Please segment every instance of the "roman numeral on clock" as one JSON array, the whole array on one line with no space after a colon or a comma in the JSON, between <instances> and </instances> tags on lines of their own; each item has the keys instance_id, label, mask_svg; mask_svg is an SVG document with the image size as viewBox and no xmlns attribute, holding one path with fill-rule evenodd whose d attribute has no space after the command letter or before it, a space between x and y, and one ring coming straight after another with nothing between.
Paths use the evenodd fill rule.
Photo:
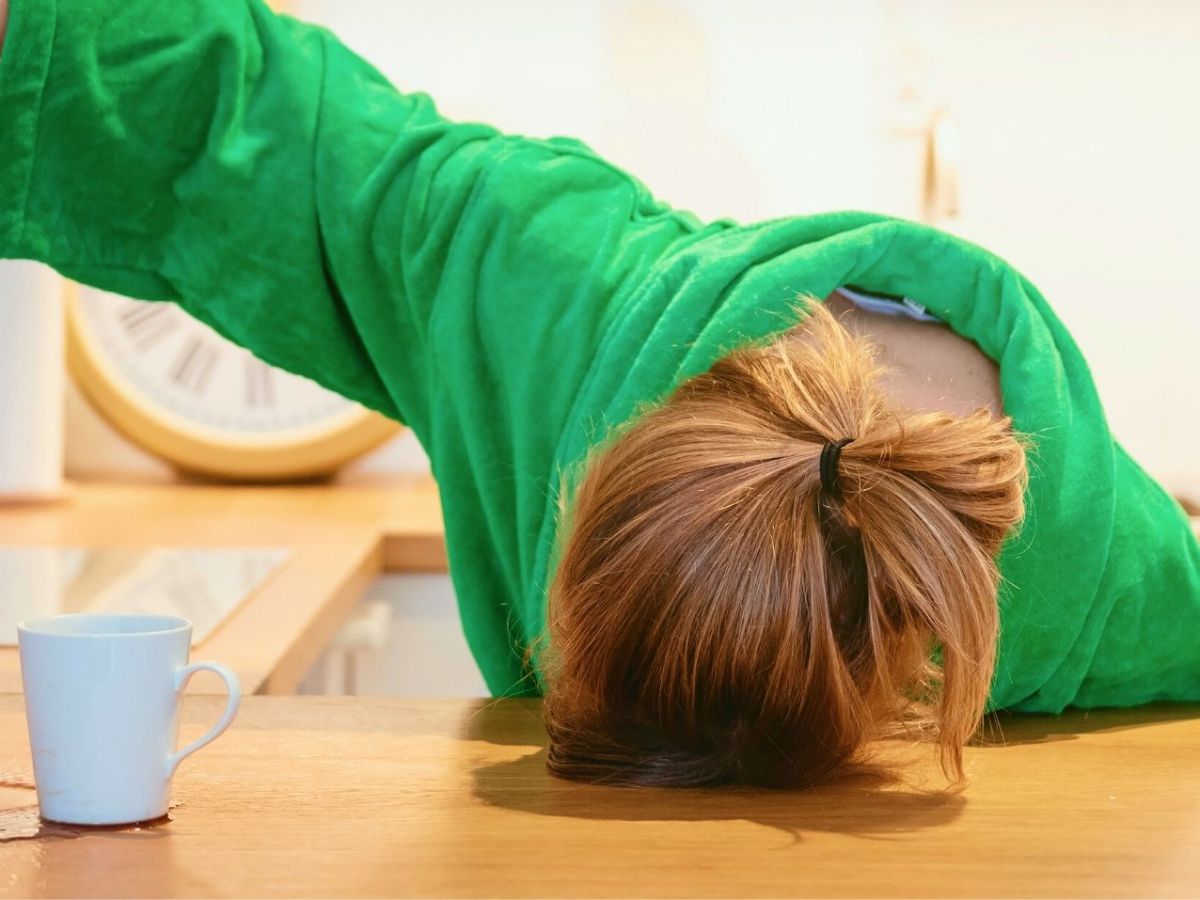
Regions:
<instances>
[{"instance_id":1,"label":"roman numeral on clock","mask_svg":"<svg viewBox=\"0 0 1200 900\"><path fill-rule=\"evenodd\" d=\"M245 369L245 402L248 407L266 407L273 406L275 401L272 369L260 360L253 357L247 357Z\"/></svg>"},{"instance_id":2,"label":"roman numeral on clock","mask_svg":"<svg viewBox=\"0 0 1200 900\"><path fill-rule=\"evenodd\" d=\"M170 369L170 377L179 387L189 390L198 396L202 394L207 384L220 355L218 348L200 336L193 336L189 338Z\"/></svg>"},{"instance_id":3,"label":"roman numeral on clock","mask_svg":"<svg viewBox=\"0 0 1200 900\"><path fill-rule=\"evenodd\" d=\"M129 305L122 309L119 316L123 326L138 349L142 351L147 350L179 325L179 320L175 310L165 303L159 302L143 302L129 301Z\"/></svg>"}]
</instances>

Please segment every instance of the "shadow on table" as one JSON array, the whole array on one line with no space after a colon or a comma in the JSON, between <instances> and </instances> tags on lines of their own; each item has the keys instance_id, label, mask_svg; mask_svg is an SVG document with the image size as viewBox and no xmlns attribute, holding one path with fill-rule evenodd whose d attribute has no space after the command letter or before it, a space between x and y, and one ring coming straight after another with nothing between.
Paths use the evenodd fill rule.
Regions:
<instances>
[{"instance_id":1,"label":"shadow on table","mask_svg":"<svg viewBox=\"0 0 1200 900\"><path fill-rule=\"evenodd\" d=\"M1048 714L1016 713L1001 711L987 716L973 745L985 749L1025 744L1035 744L1073 740L1084 734L1117 732L1129 729L1200 718L1200 703L1159 702L1134 707L1082 709L1069 708L1060 715Z\"/></svg>"},{"instance_id":2,"label":"shadow on table","mask_svg":"<svg viewBox=\"0 0 1200 900\"><path fill-rule=\"evenodd\" d=\"M1072 740L1089 733L1107 733L1173 722L1200 719L1200 703L1158 702L1133 707L1081 709L1069 708L1060 715L998 711L985 717L977 737L971 746L990 749L1006 746ZM501 744L545 746L546 739L541 713L541 700L534 698L480 699L471 709L462 729L461 737Z\"/></svg>"},{"instance_id":3,"label":"shadow on table","mask_svg":"<svg viewBox=\"0 0 1200 900\"><path fill-rule=\"evenodd\" d=\"M544 748L518 759L481 766L474 771L476 797L490 806L554 817L630 821L694 821L747 820L785 832L799 843L805 832L820 831L871 837L942 826L958 818L966 803L965 797L900 790L879 790L863 782L844 782L805 790L783 791L738 787L692 788L643 788L572 782L553 777L546 771L546 752Z\"/></svg>"},{"instance_id":4,"label":"shadow on table","mask_svg":"<svg viewBox=\"0 0 1200 900\"><path fill-rule=\"evenodd\" d=\"M869 779L845 779L837 783L803 790L782 791L738 786L707 788L644 788L569 781L551 776L546 769L546 739L539 700L481 700L464 720L461 738L498 744L534 747L538 750L517 759L483 765L474 770L476 798L496 807L548 816L631 821L687 821L746 820L784 831L797 843L806 831L825 831L878 837L947 824L960 814L966 799L920 789L883 788Z\"/></svg>"},{"instance_id":5,"label":"shadow on table","mask_svg":"<svg viewBox=\"0 0 1200 900\"><path fill-rule=\"evenodd\" d=\"M909 770L926 778L892 786L863 780L846 780L801 790L779 791L737 786L695 789L654 789L574 782L552 777L546 770L546 741L539 700L481 700L464 720L461 736L471 740L539 748L524 757L481 766L474 770L474 794L485 803L501 808L557 817L634 821L681 821L746 820L784 831L797 843L807 831L831 832L886 840L888 836L946 825L962 815L970 793L955 796L941 792L943 784L932 747L924 757L907 756L920 762ZM1069 710L1061 716L1001 713L987 716L979 749L1076 739L1081 734L1116 731L1200 717L1200 705L1163 703L1126 709Z\"/></svg>"}]
</instances>

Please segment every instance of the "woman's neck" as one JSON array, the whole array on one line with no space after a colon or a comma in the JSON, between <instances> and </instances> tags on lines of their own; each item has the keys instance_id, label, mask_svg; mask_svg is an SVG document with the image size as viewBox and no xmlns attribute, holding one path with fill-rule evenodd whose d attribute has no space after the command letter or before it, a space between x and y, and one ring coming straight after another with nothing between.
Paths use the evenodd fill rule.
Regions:
<instances>
[{"instance_id":1,"label":"woman's neck","mask_svg":"<svg viewBox=\"0 0 1200 900\"><path fill-rule=\"evenodd\" d=\"M987 407L997 419L1004 415L999 379L999 367L971 341L957 334L948 325L864 310L835 291L825 299L825 304L851 332L868 338L879 349L879 361L889 369L880 379L885 390L899 405L912 409L942 409L958 415L968 414L981 407Z\"/></svg>"}]
</instances>

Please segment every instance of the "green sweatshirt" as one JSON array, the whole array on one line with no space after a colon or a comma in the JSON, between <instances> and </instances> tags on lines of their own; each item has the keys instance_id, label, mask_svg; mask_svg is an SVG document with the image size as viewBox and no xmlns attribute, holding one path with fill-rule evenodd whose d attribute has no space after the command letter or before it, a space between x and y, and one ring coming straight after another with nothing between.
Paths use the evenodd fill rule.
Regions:
<instances>
[{"instance_id":1,"label":"green sweatshirt","mask_svg":"<svg viewBox=\"0 0 1200 900\"><path fill-rule=\"evenodd\" d=\"M1066 706L1135 705L1157 699L1200 700L1200 547L1180 506L1113 440L1084 357L1041 293L1012 266L979 246L914 222L852 210L743 224L727 219L705 222L654 197L640 181L570 138L536 139L444 119L424 92L402 93L325 30L275 15L255 0L12 0L9 35L0 60L0 256L40 259L71 278L136 298L172 301L261 357L408 424L428 453L442 496L451 573L467 640L494 695L537 695L544 687L539 668L524 668L521 653L543 627L559 475L609 429L734 348L791 328L797 292L824 297L841 284L914 297L998 363L1006 412L1037 440L1023 526L1002 549L998 666L988 708L1059 712Z\"/></svg>"}]
</instances>

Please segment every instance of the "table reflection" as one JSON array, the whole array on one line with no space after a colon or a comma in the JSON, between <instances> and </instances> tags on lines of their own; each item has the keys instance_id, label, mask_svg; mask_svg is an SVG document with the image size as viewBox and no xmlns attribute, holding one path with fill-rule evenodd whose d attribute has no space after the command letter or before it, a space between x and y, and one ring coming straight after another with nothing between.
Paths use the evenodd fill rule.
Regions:
<instances>
[{"instance_id":1,"label":"table reflection","mask_svg":"<svg viewBox=\"0 0 1200 900\"><path fill-rule=\"evenodd\" d=\"M18 622L34 617L76 612L141 612L184 616L193 622L193 645L204 640L226 616L263 583L290 553L284 548L71 547L58 546L0 546L0 644L16 645Z\"/></svg>"}]
</instances>

